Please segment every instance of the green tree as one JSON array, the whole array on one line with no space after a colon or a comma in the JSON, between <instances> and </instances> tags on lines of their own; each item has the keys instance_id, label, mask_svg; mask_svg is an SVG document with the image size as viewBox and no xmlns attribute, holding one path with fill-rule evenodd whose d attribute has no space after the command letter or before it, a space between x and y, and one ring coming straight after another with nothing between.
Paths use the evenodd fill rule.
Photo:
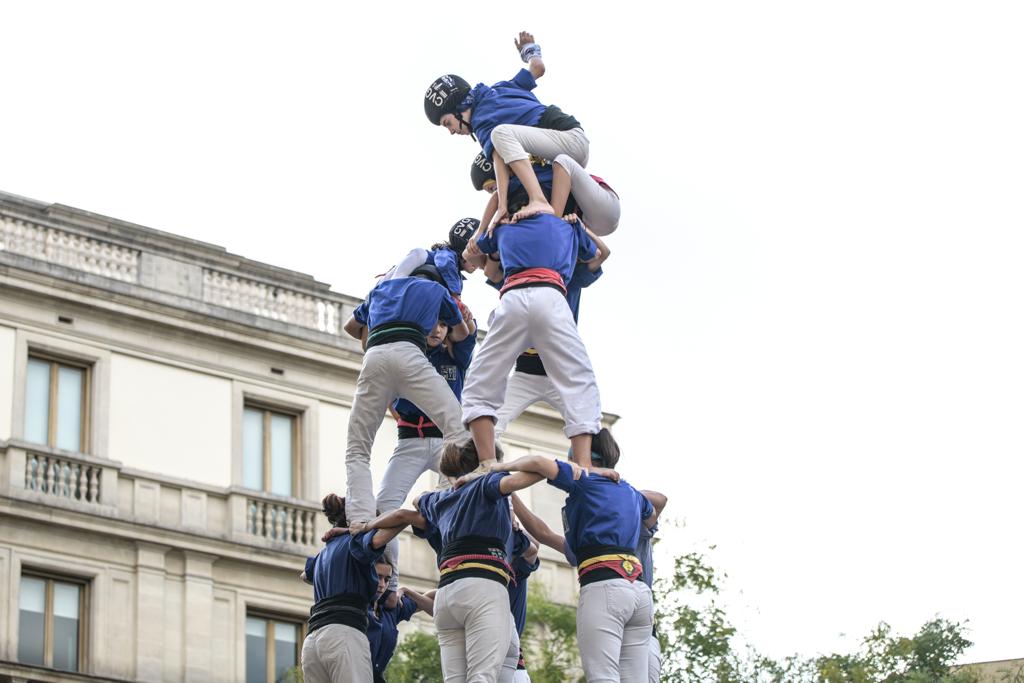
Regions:
<instances>
[{"instance_id":1,"label":"green tree","mask_svg":"<svg viewBox=\"0 0 1024 683\"><path fill-rule=\"evenodd\" d=\"M530 584L527 600L527 620L522 639L522 647L531 679L535 683L561 683L572 680L572 672L580 672L580 667L576 637L576 611L574 607L554 603L548 598L545 586L535 581Z\"/></svg>"},{"instance_id":2,"label":"green tree","mask_svg":"<svg viewBox=\"0 0 1024 683\"><path fill-rule=\"evenodd\" d=\"M420 631L414 631L406 634L397 648L385 674L389 683L443 683L439 645L436 635Z\"/></svg>"}]
</instances>

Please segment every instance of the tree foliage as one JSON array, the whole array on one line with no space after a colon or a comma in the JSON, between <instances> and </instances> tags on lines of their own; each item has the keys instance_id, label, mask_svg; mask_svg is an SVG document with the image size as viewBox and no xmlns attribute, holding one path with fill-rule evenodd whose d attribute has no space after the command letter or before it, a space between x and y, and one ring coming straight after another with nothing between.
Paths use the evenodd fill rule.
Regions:
<instances>
[{"instance_id":1,"label":"tree foliage","mask_svg":"<svg viewBox=\"0 0 1024 683\"><path fill-rule=\"evenodd\" d=\"M550 600L543 585L535 582L530 585L527 600L527 620L522 639L524 656L533 683L562 683L573 679L572 672L580 672L580 667L576 637L576 611L574 607L558 604Z\"/></svg>"},{"instance_id":2,"label":"tree foliage","mask_svg":"<svg viewBox=\"0 0 1024 683\"><path fill-rule=\"evenodd\" d=\"M413 631L406 634L397 648L387 670L386 677L390 683L443 683L441 664L440 651L436 635L420 631Z\"/></svg>"}]
</instances>

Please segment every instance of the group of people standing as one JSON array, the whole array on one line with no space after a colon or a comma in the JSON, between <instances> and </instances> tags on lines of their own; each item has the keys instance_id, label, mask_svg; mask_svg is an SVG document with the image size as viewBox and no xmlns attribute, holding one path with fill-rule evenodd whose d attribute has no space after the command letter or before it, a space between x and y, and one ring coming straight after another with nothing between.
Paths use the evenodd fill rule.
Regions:
<instances>
[{"instance_id":1,"label":"group of people standing","mask_svg":"<svg viewBox=\"0 0 1024 683\"><path fill-rule=\"evenodd\" d=\"M581 291L599 278L610 251L602 239L618 227L620 199L604 180L587 172L589 142L579 122L556 106L541 104L532 92L545 69L539 45L524 31L515 42L525 66L510 81L472 86L454 74L438 77L424 94L427 119L454 135L470 135L481 147L470 168L473 186L490 194L482 219L463 218L450 229L447 241L412 251L380 279L344 326L347 333L361 340L365 351L349 420L346 456L347 496L327 495L322 504L332 527L318 556L308 559L303 577L315 587L301 664L306 682L382 681L397 641L397 625L420 609L434 617L445 682L529 681L520 640L526 620L526 591L542 543L565 555L580 577L577 641L587 681L658 681L660 658L653 628L651 540L667 498L660 493L636 489L618 476L619 447L602 421L599 392L591 362L576 327ZM534 456L505 461L499 441L504 431L527 407L542 400L560 411L571 446L568 461ZM398 584L398 533L408 526L435 550L440 578L436 589L423 594ZM464 275L479 270L501 296L478 350L476 321L461 297ZM561 533L548 527L515 493L543 481L567 493ZM376 433L388 412L397 420L398 440L375 497L369 459ZM410 509L401 507L418 477L428 470L440 473L439 487L414 498Z\"/></svg>"}]
</instances>

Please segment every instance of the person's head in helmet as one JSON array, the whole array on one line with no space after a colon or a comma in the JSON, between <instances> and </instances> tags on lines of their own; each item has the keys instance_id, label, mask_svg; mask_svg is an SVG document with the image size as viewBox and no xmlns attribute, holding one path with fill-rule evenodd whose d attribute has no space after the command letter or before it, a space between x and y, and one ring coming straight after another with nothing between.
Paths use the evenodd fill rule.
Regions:
<instances>
[{"instance_id":1,"label":"person's head in helmet","mask_svg":"<svg viewBox=\"0 0 1024 683\"><path fill-rule=\"evenodd\" d=\"M472 129L470 123L471 109L467 107L462 107L463 100L469 95L472 88L467 81L456 75L448 74L440 77L433 82L425 93L424 103L426 116L431 123L446 128L451 134L472 135Z\"/></svg>"},{"instance_id":2,"label":"person's head in helmet","mask_svg":"<svg viewBox=\"0 0 1024 683\"><path fill-rule=\"evenodd\" d=\"M471 181L474 187L478 191L485 191L492 194L496 188L496 180L492 161L486 158L482 152L477 154L471 167Z\"/></svg>"}]
</instances>

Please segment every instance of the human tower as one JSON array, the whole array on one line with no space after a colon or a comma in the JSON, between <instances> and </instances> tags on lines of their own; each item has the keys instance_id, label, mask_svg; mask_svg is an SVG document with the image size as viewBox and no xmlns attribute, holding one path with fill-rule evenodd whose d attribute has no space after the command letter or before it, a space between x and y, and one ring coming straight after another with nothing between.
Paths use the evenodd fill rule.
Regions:
<instances>
[{"instance_id":1,"label":"human tower","mask_svg":"<svg viewBox=\"0 0 1024 683\"><path fill-rule=\"evenodd\" d=\"M526 31L514 43L525 65L511 80L473 86L457 75L442 75L425 91L424 106L429 122L481 145L470 167L473 187L490 194L482 219L462 218L450 229L447 241L412 251L380 279L344 326L347 333L361 340L365 351L349 420L346 456L347 492L344 498L331 493L322 503L332 527L318 556L308 559L303 577L314 586L314 601L301 657L305 683L382 681L397 642L397 624L421 609L434 617L445 682L529 681L520 639L525 623L528 576L539 567L539 543L560 551L577 570L580 585L577 624L579 654L587 681L659 681L660 655L653 630L651 541L666 496L636 489L618 476L619 447L602 425L598 384L576 324L581 291L597 280L610 251L602 239L618 228L620 199L604 180L588 172L589 142L579 121L554 105L542 105L533 92L545 71L540 47ZM505 462L499 442L502 433L529 405L543 400L560 411L571 446L567 462L534 455ZM397 534L407 526L434 548L440 577L436 590L425 593L398 587ZM478 271L501 293L485 339L477 350L477 322L461 298L464 275ZM566 492L562 532L549 528L515 493L544 481ZM387 412L398 422L398 441L375 495L369 459L374 438ZM429 470L440 473L441 485L401 508L418 476Z\"/></svg>"}]
</instances>

